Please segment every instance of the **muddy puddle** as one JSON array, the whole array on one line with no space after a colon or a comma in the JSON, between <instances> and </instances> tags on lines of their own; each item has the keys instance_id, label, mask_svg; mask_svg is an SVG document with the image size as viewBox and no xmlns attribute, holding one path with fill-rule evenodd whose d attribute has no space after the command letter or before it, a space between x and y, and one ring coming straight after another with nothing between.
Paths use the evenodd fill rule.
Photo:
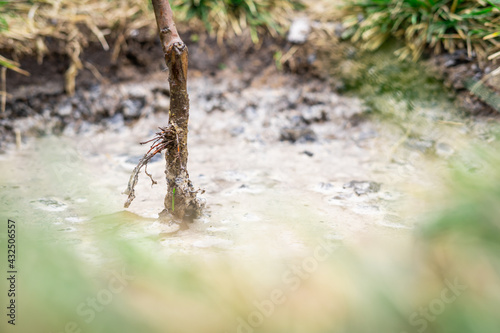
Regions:
<instances>
[{"instance_id":1,"label":"muddy puddle","mask_svg":"<svg viewBox=\"0 0 500 333\"><path fill-rule=\"evenodd\" d=\"M74 247L81 256L92 261L100 261L104 256L95 245L99 235L113 235L154 250L161 256L192 254L207 256L228 253L242 257L270 257L299 256L308 251L307 244L319 235L335 241L359 243L376 236L407 239L421 215L432 208L428 194L438 190L451 162L467 147L466 141L488 141L488 120L464 120L453 108L448 98L417 104L412 100L412 112L401 118L387 120L370 112L360 98L337 95L326 83L312 79L305 82L299 77L268 70L249 81L243 73L227 69L209 76L194 71L189 81L191 104L188 169L194 186L206 190L202 197L206 203L205 214L186 227L159 223L155 220L163 207L165 185L163 156L157 156L147 168L158 183L155 187L144 173L140 174L136 198L128 210L123 208L126 197L123 193L134 166L148 149L138 143L152 138L158 127L167 124L167 112L142 113L138 120L129 122L119 113L99 125L87 123L67 127L60 136L49 135L36 139L24 138L20 146L0 156L3 211L6 215L23 223L53 230L52 241ZM158 73L132 85L147 94L156 87L166 87L165 73ZM155 95L149 99L168 108L168 97ZM387 99L387 104L396 109L401 101ZM127 84L121 84L109 91L125 90Z\"/></svg>"}]
</instances>

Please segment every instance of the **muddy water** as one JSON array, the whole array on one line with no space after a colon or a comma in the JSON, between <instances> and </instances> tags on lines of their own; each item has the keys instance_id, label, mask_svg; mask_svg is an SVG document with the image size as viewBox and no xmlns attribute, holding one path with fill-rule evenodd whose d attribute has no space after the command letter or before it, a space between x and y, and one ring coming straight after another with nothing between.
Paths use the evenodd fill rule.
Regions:
<instances>
[{"instance_id":1,"label":"muddy water","mask_svg":"<svg viewBox=\"0 0 500 333\"><path fill-rule=\"evenodd\" d=\"M102 259L104 255L95 248L96 238L111 235L154 249L159 255L198 254L209 256L222 252L247 257L263 254L269 258L300 255L308 252L307 243L319 236L346 242L361 243L374 236L407 239L419 219L415 212L422 213L429 209L428 194L438 190L450 160L458 156L468 140L487 140L488 126L478 121L467 123L452 111L449 103L416 106L414 112L404 120L404 124L387 121L366 114L367 109L359 98L340 96L320 81L301 82L299 77L269 72L246 82L241 74L226 70L208 78L195 72L190 79L191 108L188 167L194 186L206 190L202 196L206 202L205 214L185 229L175 223L162 224L155 221L163 206L165 185L163 156L154 159L147 169L159 183L153 187L145 174L141 172L135 200L127 211L122 207L126 197L123 193L134 166L147 148L138 144L152 137L158 126L167 124L167 114L149 114L132 124L126 124L117 116L104 127L90 124L81 134L67 129L63 135L24 140L21 146L0 157L3 211L8 217L53 230L52 240L80 249L79 254L92 262ZM163 76L149 79L163 81Z\"/></svg>"}]
</instances>

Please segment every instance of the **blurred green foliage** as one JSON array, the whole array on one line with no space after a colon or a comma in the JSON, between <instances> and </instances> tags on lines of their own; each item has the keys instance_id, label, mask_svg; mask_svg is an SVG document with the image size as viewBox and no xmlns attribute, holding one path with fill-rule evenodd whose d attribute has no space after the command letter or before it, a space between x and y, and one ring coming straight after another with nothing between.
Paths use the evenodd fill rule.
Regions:
<instances>
[{"instance_id":1,"label":"blurred green foliage","mask_svg":"<svg viewBox=\"0 0 500 333\"><path fill-rule=\"evenodd\" d=\"M4 8L6 7L7 2L5 1L0 1L0 32L8 29L8 24L5 18L6 12Z\"/></svg>"},{"instance_id":2,"label":"blurred green foliage","mask_svg":"<svg viewBox=\"0 0 500 333\"><path fill-rule=\"evenodd\" d=\"M12 13L9 13L8 2L6 1L0 1L0 33L3 31L7 31L9 27L6 17L8 15L12 15ZM11 60L4 57L0 56L0 66L15 70L19 68L17 63Z\"/></svg>"},{"instance_id":3,"label":"blurred green foliage","mask_svg":"<svg viewBox=\"0 0 500 333\"><path fill-rule=\"evenodd\" d=\"M404 40L407 45L397 52L403 58L411 57L415 60L419 58L426 47L431 47L438 53L445 50L451 53L458 49L466 49L471 57L474 51L480 59L495 59L500 57L500 1L495 0L364 0L351 0L345 9L349 15L345 17L344 24L347 29L344 34L344 38L350 38L355 42L361 42L364 49L374 50L379 47L391 36Z\"/></svg>"},{"instance_id":4,"label":"blurred green foliage","mask_svg":"<svg viewBox=\"0 0 500 333\"><path fill-rule=\"evenodd\" d=\"M416 105L424 105L447 100L446 94L443 94L444 87L441 82L429 75L422 75L425 70L421 64L408 61L401 61L393 55L394 51L401 47L401 43L393 41L387 43L375 53L359 52L349 61L349 66L343 66L340 73L347 91L353 91L357 96L362 96L366 104L372 109L388 116L398 112L414 111ZM397 105L398 111L393 110L386 105L388 100Z\"/></svg>"}]
</instances>

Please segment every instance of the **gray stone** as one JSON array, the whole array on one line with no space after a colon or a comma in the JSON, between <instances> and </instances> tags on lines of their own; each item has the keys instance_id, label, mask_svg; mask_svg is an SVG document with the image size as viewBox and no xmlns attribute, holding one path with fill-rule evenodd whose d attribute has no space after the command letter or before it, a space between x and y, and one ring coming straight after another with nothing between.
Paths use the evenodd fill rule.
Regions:
<instances>
[{"instance_id":1,"label":"gray stone","mask_svg":"<svg viewBox=\"0 0 500 333\"><path fill-rule=\"evenodd\" d=\"M327 107L323 105L315 105L313 106L304 108L302 111L302 116L305 121L309 124L310 123L319 122L323 122L328 120L328 116Z\"/></svg>"},{"instance_id":2,"label":"gray stone","mask_svg":"<svg viewBox=\"0 0 500 333\"><path fill-rule=\"evenodd\" d=\"M130 164L137 165L142 157L144 156L140 155L134 155L136 156L131 156L126 159L125 162ZM164 158L163 157L161 153L160 154L156 154L153 158L150 159L149 164L160 161Z\"/></svg>"},{"instance_id":3,"label":"gray stone","mask_svg":"<svg viewBox=\"0 0 500 333\"><path fill-rule=\"evenodd\" d=\"M287 38L288 41L295 44L303 44L306 42L309 35L311 31L311 27L309 19L306 17L300 17L294 19L290 27Z\"/></svg>"},{"instance_id":4,"label":"gray stone","mask_svg":"<svg viewBox=\"0 0 500 333\"><path fill-rule=\"evenodd\" d=\"M406 141L406 146L411 149L419 151L423 153L432 153L433 151L435 142L432 140L427 140L421 139L411 138Z\"/></svg>"},{"instance_id":5,"label":"gray stone","mask_svg":"<svg viewBox=\"0 0 500 333\"><path fill-rule=\"evenodd\" d=\"M121 129L124 125L124 118L122 114L121 113L117 113L112 117L108 119L105 120L108 130L109 129L117 131Z\"/></svg>"},{"instance_id":6,"label":"gray stone","mask_svg":"<svg viewBox=\"0 0 500 333\"><path fill-rule=\"evenodd\" d=\"M354 180L342 186L345 188L352 188L354 191L358 196L370 193L375 193L379 191L380 191L381 185L382 184L371 181L358 181Z\"/></svg>"},{"instance_id":7,"label":"gray stone","mask_svg":"<svg viewBox=\"0 0 500 333\"><path fill-rule=\"evenodd\" d=\"M450 145L440 142L442 143L438 143L435 148L436 152L437 155L441 157L447 158L453 155L454 154L454 150Z\"/></svg>"},{"instance_id":8,"label":"gray stone","mask_svg":"<svg viewBox=\"0 0 500 333\"><path fill-rule=\"evenodd\" d=\"M281 129L280 134L280 141L288 141L293 143L296 142L312 142L317 140L317 137L313 130L307 127L297 127L295 128L285 128Z\"/></svg>"},{"instance_id":9,"label":"gray stone","mask_svg":"<svg viewBox=\"0 0 500 333\"><path fill-rule=\"evenodd\" d=\"M155 93L154 103L154 107L156 111L168 111L170 107L170 98L164 94L158 93L156 95Z\"/></svg>"},{"instance_id":10,"label":"gray stone","mask_svg":"<svg viewBox=\"0 0 500 333\"><path fill-rule=\"evenodd\" d=\"M138 118L141 114L142 110L143 106L144 108L145 102L143 98L139 98L137 99L130 99L123 101L121 106L123 115L127 118Z\"/></svg>"},{"instance_id":11,"label":"gray stone","mask_svg":"<svg viewBox=\"0 0 500 333\"><path fill-rule=\"evenodd\" d=\"M233 127L230 132L233 137L237 136L244 133L245 132L245 128L242 126L236 126L238 127Z\"/></svg>"},{"instance_id":12,"label":"gray stone","mask_svg":"<svg viewBox=\"0 0 500 333\"><path fill-rule=\"evenodd\" d=\"M72 103L66 102L57 107L57 114L61 116L67 116L71 115L73 108L71 104Z\"/></svg>"}]
</instances>

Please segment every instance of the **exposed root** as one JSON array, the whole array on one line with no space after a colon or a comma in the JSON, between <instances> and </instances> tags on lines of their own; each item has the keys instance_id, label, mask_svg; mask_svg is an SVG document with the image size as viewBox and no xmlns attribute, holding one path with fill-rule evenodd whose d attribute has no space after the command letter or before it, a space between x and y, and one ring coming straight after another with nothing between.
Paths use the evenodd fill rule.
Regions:
<instances>
[{"instance_id":1,"label":"exposed root","mask_svg":"<svg viewBox=\"0 0 500 333\"><path fill-rule=\"evenodd\" d=\"M135 197L135 187L138 181L139 174L142 167L145 167L145 173L151 180L153 185L157 184L150 173L147 172L147 165L149 162L155 155L160 153L172 144L177 144L177 150L179 151L177 135L175 128L171 126L159 127L160 131L150 140L140 143L144 144L152 142L150 149L147 152L140 160L137 166L135 167L129 180L127 188L124 192L128 197L124 205L125 208L128 208ZM175 140L171 139L175 136Z\"/></svg>"},{"instance_id":2,"label":"exposed root","mask_svg":"<svg viewBox=\"0 0 500 333\"><path fill-rule=\"evenodd\" d=\"M156 184L158 183L153 179L152 175L147 172L147 164L145 164L145 174L150 178L152 182L152 186Z\"/></svg>"}]
</instances>

